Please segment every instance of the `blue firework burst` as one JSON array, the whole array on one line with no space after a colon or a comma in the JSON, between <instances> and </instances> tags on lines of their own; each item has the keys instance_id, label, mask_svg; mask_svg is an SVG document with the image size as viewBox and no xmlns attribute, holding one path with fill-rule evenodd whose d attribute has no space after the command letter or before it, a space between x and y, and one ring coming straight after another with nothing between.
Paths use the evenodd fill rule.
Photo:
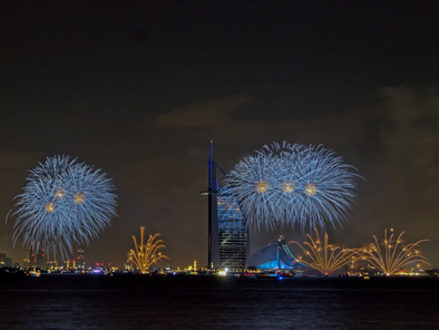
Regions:
<instances>
[{"instance_id":1,"label":"blue firework burst","mask_svg":"<svg viewBox=\"0 0 439 330\"><path fill-rule=\"evenodd\" d=\"M280 225L293 225L297 224L303 229L319 226L323 228L328 224L335 226L345 219L355 196L355 178L359 177L355 168L343 162L343 159L332 151L321 146L289 144L285 142L281 144L275 143L255 151L254 155L244 157L226 176L224 182L224 190L229 198L238 201L240 207L244 213L249 224L254 224L258 227L263 226L271 228Z\"/></svg>"},{"instance_id":2,"label":"blue firework burst","mask_svg":"<svg viewBox=\"0 0 439 330\"><path fill-rule=\"evenodd\" d=\"M58 252L63 257L71 253L74 245L87 245L91 239L96 237L109 223L115 214L117 196L114 192L115 188L111 180L101 171L78 161L67 156L55 156L48 158L31 170L22 194L16 196L16 208L13 214L16 218L13 237L14 243L21 237L24 246L31 246L36 249L42 248L55 257Z\"/></svg>"},{"instance_id":3,"label":"blue firework burst","mask_svg":"<svg viewBox=\"0 0 439 330\"><path fill-rule=\"evenodd\" d=\"M264 226L271 227L273 223L279 220L282 215L279 211L282 206L279 197L279 192L276 173L282 170L282 163L278 157L267 154L258 153L255 155L243 158L231 171L225 178L225 189L222 190L223 198L238 201L239 206L246 216L247 219L259 226ZM258 218L258 222L253 220Z\"/></svg>"}]
</instances>

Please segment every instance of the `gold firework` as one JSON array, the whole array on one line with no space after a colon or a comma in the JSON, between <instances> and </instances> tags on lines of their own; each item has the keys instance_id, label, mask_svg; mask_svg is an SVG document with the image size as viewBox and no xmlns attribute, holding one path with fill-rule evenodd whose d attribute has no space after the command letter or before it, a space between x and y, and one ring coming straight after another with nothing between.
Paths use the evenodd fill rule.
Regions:
<instances>
[{"instance_id":1,"label":"gold firework","mask_svg":"<svg viewBox=\"0 0 439 330\"><path fill-rule=\"evenodd\" d=\"M150 234L146 244L144 242L144 235L145 227L141 225L140 230L140 246L137 242L135 235L132 236L134 244L135 249L130 249L128 254L128 258L127 263L132 263L136 269L142 273L147 273L150 267L155 264L164 259L169 259L168 257L160 252L161 249L165 249L166 247L163 240L159 239L160 235L159 233L152 235Z\"/></svg>"},{"instance_id":2,"label":"gold firework","mask_svg":"<svg viewBox=\"0 0 439 330\"><path fill-rule=\"evenodd\" d=\"M51 202L50 202L45 205L45 209L47 213L53 213L55 210L55 204Z\"/></svg>"},{"instance_id":3,"label":"gold firework","mask_svg":"<svg viewBox=\"0 0 439 330\"><path fill-rule=\"evenodd\" d=\"M283 188L282 186L284 192L289 194L290 193L295 190L295 185L292 183L287 181L283 184Z\"/></svg>"},{"instance_id":4,"label":"gold firework","mask_svg":"<svg viewBox=\"0 0 439 330\"><path fill-rule=\"evenodd\" d=\"M269 187L267 182L266 182L261 179L261 180L257 182L255 186L258 193L263 194L267 192L268 188Z\"/></svg>"},{"instance_id":5,"label":"gold firework","mask_svg":"<svg viewBox=\"0 0 439 330\"><path fill-rule=\"evenodd\" d=\"M410 264L415 263L419 266L422 264L430 265L427 258L419 251L419 245L424 242L429 241L428 239L423 239L416 242L404 245L402 238L405 233L403 230L397 237L394 233L394 229L392 227L388 236L388 230L385 228L383 241L380 243L375 235L372 236L374 240L369 246L362 249L361 251L362 259L366 260L375 268L379 270L388 276L392 275L401 270Z\"/></svg>"},{"instance_id":6,"label":"gold firework","mask_svg":"<svg viewBox=\"0 0 439 330\"><path fill-rule=\"evenodd\" d=\"M57 199L61 199L64 198L65 194L65 192L63 190L59 189L60 190L56 190L55 192L55 196Z\"/></svg>"},{"instance_id":7,"label":"gold firework","mask_svg":"<svg viewBox=\"0 0 439 330\"><path fill-rule=\"evenodd\" d=\"M325 232L322 243L319 233L317 229L314 229L316 234L314 239L310 234L306 235L309 240L301 244L296 241L288 242L295 244L301 248L305 257L299 256L296 261L305 264L326 276L327 276L353 261L358 253L353 249L346 249L329 243L328 234Z\"/></svg>"},{"instance_id":8,"label":"gold firework","mask_svg":"<svg viewBox=\"0 0 439 330\"><path fill-rule=\"evenodd\" d=\"M79 204L82 204L84 202L85 198L85 194L81 192L74 194L74 201Z\"/></svg>"},{"instance_id":9,"label":"gold firework","mask_svg":"<svg viewBox=\"0 0 439 330\"><path fill-rule=\"evenodd\" d=\"M316 194L317 192L317 187L312 183L308 183L310 184L307 184L305 188L305 192L308 196L312 196Z\"/></svg>"}]
</instances>

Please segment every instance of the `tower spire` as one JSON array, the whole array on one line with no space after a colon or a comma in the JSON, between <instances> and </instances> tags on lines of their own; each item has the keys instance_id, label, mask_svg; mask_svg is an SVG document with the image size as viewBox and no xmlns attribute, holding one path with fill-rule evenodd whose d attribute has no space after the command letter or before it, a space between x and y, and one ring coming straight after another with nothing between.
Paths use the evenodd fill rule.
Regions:
<instances>
[{"instance_id":1,"label":"tower spire","mask_svg":"<svg viewBox=\"0 0 439 330\"><path fill-rule=\"evenodd\" d=\"M209 143L209 170L208 187L209 191L214 188L214 183L213 179L214 173L213 173L215 169L214 170L213 151L213 140L211 139Z\"/></svg>"},{"instance_id":2,"label":"tower spire","mask_svg":"<svg viewBox=\"0 0 439 330\"><path fill-rule=\"evenodd\" d=\"M213 158L213 142L211 139L209 145L208 180L208 267L214 268L219 266L218 237L218 229L217 206L217 190L216 167L215 162Z\"/></svg>"}]
</instances>

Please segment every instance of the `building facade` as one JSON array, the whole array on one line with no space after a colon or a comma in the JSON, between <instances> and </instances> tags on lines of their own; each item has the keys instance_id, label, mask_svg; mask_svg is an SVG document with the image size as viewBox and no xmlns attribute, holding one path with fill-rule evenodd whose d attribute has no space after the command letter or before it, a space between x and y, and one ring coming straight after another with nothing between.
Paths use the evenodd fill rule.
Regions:
<instances>
[{"instance_id":1,"label":"building facade","mask_svg":"<svg viewBox=\"0 0 439 330\"><path fill-rule=\"evenodd\" d=\"M7 255L3 253L0 253L0 267L12 267L12 259L7 257Z\"/></svg>"},{"instance_id":2,"label":"building facade","mask_svg":"<svg viewBox=\"0 0 439 330\"><path fill-rule=\"evenodd\" d=\"M218 239L219 261L220 268L229 269L230 271L241 272L245 270L247 266L248 248L248 230L247 230L244 218L236 202L231 202L221 197L221 192L218 197L217 206L218 230Z\"/></svg>"},{"instance_id":3,"label":"building facade","mask_svg":"<svg viewBox=\"0 0 439 330\"><path fill-rule=\"evenodd\" d=\"M250 258L249 262L249 266L262 270L272 270L276 269L281 270L295 270L304 266L298 262L286 243L284 237L280 236L276 242L271 243L259 250L254 253Z\"/></svg>"},{"instance_id":4,"label":"building facade","mask_svg":"<svg viewBox=\"0 0 439 330\"><path fill-rule=\"evenodd\" d=\"M208 190L202 194L208 195L208 267L212 269L219 268L237 272L242 271L247 267L248 249L248 241L249 237L244 216L235 201L226 200L223 196L223 192L219 186L217 178L217 169L221 170L217 165L213 158L213 144L210 140L209 152L208 175Z\"/></svg>"}]
</instances>

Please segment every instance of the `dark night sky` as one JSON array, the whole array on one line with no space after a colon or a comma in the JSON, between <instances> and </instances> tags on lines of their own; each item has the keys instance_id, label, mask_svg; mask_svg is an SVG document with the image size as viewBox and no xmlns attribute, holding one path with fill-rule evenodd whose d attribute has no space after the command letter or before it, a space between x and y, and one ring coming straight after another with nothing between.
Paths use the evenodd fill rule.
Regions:
<instances>
[{"instance_id":1,"label":"dark night sky","mask_svg":"<svg viewBox=\"0 0 439 330\"><path fill-rule=\"evenodd\" d=\"M339 242L351 247L367 243L374 232L380 235L385 227L408 231L407 238L412 241L427 237L433 239L422 248L434 266L439 266L439 67L438 8L421 1L406 6L403 2L301 1L280 2L260 1L212 1L177 3L161 1L122 2L118 1L10 1L0 4L0 104L1 108L0 127L0 216L4 217L13 204L12 200L24 184L28 169L49 155L66 153L101 168L114 178L120 196L119 215L98 239L88 247L88 259L122 264L131 245L131 236L142 223L150 231L163 233L172 265L189 264L195 257L201 265L206 262L207 229L207 207L205 198L198 193L206 188L208 140L214 138L216 161L226 170L253 149L274 141L321 144L333 149L358 168L367 181L359 182L358 196L349 221L342 230L330 233ZM285 228L275 232L252 233L252 250L269 243L282 231L288 239L303 237L297 230ZM12 225L0 224L0 250L16 258L24 256L21 247L11 248Z\"/></svg>"}]
</instances>

